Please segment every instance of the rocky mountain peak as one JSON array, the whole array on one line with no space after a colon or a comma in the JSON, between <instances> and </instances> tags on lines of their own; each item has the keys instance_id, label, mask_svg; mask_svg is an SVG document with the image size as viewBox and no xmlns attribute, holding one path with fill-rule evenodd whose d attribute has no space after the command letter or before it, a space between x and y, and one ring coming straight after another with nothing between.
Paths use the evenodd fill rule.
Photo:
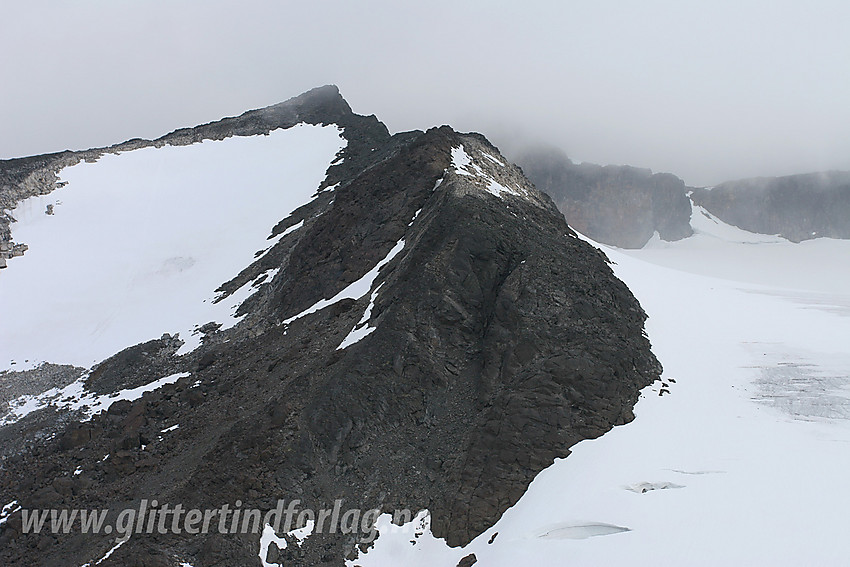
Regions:
<instances>
[{"instance_id":1,"label":"rocky mountain peak","mask_svg":"<svg viewBox=\"0 0 850 567\"><path fill-rule=\"evenodd\" d=\"M280 105L174 133L157 140L120 143L121 151L158 144L188 146L201 140L256 135L305 123L337 125L345 141L310 198L269 227L269 245L216 290L220 302L252 290L237 306L238 323L224 328L219 321L198 321L199 346L185 351L184 338L169 334L127 348L89 368L67 366L60 359L30 370L1 374L7 384L38 383L24 411L16 398L0 429L0 500L29 508L104 508L114 522L119 511L152 499L208 510L237 500L246 508L270 511L279 499L298 499L304 508L329 509L338 499L357 509L430 511L433 534L461 546L488 528L521 496L533 478L577 443L630 420L639 390L659 377L660 367L643 332L644 312L624 284L614 276L604 255L574 234L549 197L539 191L481 135L457 133L448 127L390 135L378 119L352 114L334 87L323 87ZM102 560L102 565L249 565L264 560L260 533L135 533L119 547L102 534L24 534L18 510L0 528L0 563L20 565L75 565ZM367 549L355 537L337 532L315 534L272 547L277 563L340 565ZM63 165L108 149L32 161L61 180ZM25 194L29 185L16 181L15 190Z\"/></svg>"}]
</instances>

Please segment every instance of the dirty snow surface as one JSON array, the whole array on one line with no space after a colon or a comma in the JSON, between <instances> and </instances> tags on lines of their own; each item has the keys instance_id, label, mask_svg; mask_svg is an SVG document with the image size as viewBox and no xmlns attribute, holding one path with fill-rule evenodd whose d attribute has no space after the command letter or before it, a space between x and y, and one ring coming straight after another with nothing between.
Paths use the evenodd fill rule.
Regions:
<instances>
[{"instance_id":1,"label":"dirty snow surface","mask_svg":"<svg viewBox=\"0 0 850 567\"><path fill-rule=\"evenodd\" d=\"M313 197L328 167L345 143L337 126L299 125L289 129L272 131L268 136L236 137L190 145L140 149L119 155L107 154L94 163L82 163L62 170L58 176L68 184L48 195L27 199L11 212L18 222L12 225L13 239L29 245L29 250L0 273L0 371L29 369L44 361L87 367L127 347L169 333L188 341L182 352L196 346L200 339L191 332L197 326L215 320L226 328L236 323L232 312L254 289L248 284L224 301L214 304L215 290L253 262L255 252L267 248L272 226ZM45 214L47 204L54 205L54 215Z\"/></svg>"},{"instance_id":2,"label":"dirty snow surface","mask_svg":"<svg viewBox=\"0 0 850 567\"><path fill-rule=\"evenodd\" d=\"M522 565L692 565L846 565L850 554L848 514L850 507L850 320L850 242L822 238L795 245L780 238L752 234L726 225L695 207L693 237L672 244L653 239L645 250L627 251L601 247L648 313L647 330L655 353L664 366L663 380L645 389L636 408L636 420L601 437L575 445L572 455L541 472L518 503L495 525L463 549L452 549L431 534L427 516L398 529L383 516L375 548L347 565L376 566L454 566L471 552L486 567Z\"/></svg>"}]
</instances>

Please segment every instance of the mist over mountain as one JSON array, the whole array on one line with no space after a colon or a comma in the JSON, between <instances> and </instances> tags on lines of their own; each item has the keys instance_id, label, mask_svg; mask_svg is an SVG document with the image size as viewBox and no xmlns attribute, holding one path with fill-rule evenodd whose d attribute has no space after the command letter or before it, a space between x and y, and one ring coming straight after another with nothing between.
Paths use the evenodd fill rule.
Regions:
<instances>
[{"instance_id":1,"label":"mist over mountain","mask_svg":"<svg viewBox=\"0 0 850 567\"><path fill-rule=\"evenodd\" d=\"M653 173L649 170L626 166L604 166L587 163L575 164L559 149L548 147L527 150L514 158L536 187L552 196L556 204L572 227L596 241L625 248L641 248L657 232L663 240L674 241L693 235L689 222L691 210L683 181L674 175Z\"/></svg>"},{"instance_id":2,"label":"mist over mountain","mask_svg":"<svg viewBox=\"0 0 850 567\"><path fill-rule=\"evenodd\" d=\"M378 114L392 133L450 123L457 130L482 132L508 155L515 138L563 147L574 160L605 164L628 164L676 174L691 186L714 185L730 179L849 169L850 76L842 72L850 45L844 26L850 17L850 5L841 0L813 0L804 7L794 2L718 1L709 5L672 5L669 1L583 3L534 0L524 4L441 0L418 4L371 0L365 5L333 1L333 5L252 0L238 6L219 0L63 3L38 1L6 4L0 28L0 51L16 55L3 61L4 88L0 100L0 159L111 144L135 136L152 138L179 126L190 126L270 105L320 84L337 83L356 112ZM59 54L88 54L85 65L69 65Z\"/></svg>"},{"instance_id":3,"label":"mist over mountain","mask_svg":"<svg viewBox=\"0 0 850 567\"><path fill-rule=\"evenodd\" d=\"M714 187L688 187L681 179L670 173L654 173L648 169L627 166L574 163L561 149L545 146L525 149L513 157L536 187L550 195L573 228L598 242L629 249L644 247L656 233L662 241L676 241L693 235L691 223L693 205L700 206L725 222L751 232L769 235L780 235L794 242L822 237L850 239L850 172L833 171L772 178L756 178L725 182Z\"/></svg>"},{"instance_id":4,"label":"mist over mountain","mask_svg":"<svg viewBox=\"0 0 850 567\"><path fill-rule=\"evenodd\" d=\"M756 178L725 182L715 187L695 189L692 194L693 202L702 206L724 221L749 231L765 234L777 234L796 242L822 237L850 239L850 172L831 171L770 178Z\"/></svg>"}]
</instances>

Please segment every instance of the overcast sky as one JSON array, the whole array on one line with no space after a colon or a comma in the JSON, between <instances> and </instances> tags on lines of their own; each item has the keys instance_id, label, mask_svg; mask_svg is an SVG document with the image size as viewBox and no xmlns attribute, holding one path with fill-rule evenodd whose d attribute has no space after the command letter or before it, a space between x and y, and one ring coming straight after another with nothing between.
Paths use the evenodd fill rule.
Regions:
<instances>
[{"instance_id":1,"label":"overcast sky","mask_svg":"<svg viewBox=\"0 0 850 567\"><path fill-rule=\"evenodd\" d=\"M284 100L320 84L336 83L356 113L377 115L394 132L449 123L457 129L482 131L506 151L532 140L560 146L575 160L636 165L678 174L692 185L712 184L731 178L850 168L850 4L847 0L581 1L430 0L426 2L366 1L73 0L3 2L0 8L0 158L106 145L134 137L155 137L179 127L206 122Z\"/></svg>"}]
</instances>

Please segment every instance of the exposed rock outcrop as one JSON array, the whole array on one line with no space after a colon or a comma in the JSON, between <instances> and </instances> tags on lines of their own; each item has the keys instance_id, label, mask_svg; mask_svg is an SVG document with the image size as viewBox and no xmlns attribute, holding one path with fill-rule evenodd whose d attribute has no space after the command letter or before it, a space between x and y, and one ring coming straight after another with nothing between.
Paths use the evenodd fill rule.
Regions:
<instances>
[{"instance_id":1,"label":"exposed rock outcrop","mask_svg":"<svg viewBox=\"0 0 850 567\"><path fill-rule=\"evenodd\" d=\"M693 233L689 223L691 210L683 180L669 173L653 173L649 170L626 166L602 166L588 163L574 164L562 151L552 148L541 148L527 151L517 158L517 162L536 187L551 196L572 227L596 241L624 248L641 248L657 231L662 239L672 241L688 237Z\"/></svg>"},{"instance_id":2,"label":"exposed rock outcrop","mask_svg":"<svg viewBox=\"0 0 850 567\"><path fill-rule=\"evenodd\" d=\"M749 231L764 234L777 234L795 242L819 237L850 238L850 172L833 171L821 173L816 173L769 178L755 178L726 182L710 189L695 189L692 194L693 203L702 206L725 222Z\"/></svg>"}]
</instances>

